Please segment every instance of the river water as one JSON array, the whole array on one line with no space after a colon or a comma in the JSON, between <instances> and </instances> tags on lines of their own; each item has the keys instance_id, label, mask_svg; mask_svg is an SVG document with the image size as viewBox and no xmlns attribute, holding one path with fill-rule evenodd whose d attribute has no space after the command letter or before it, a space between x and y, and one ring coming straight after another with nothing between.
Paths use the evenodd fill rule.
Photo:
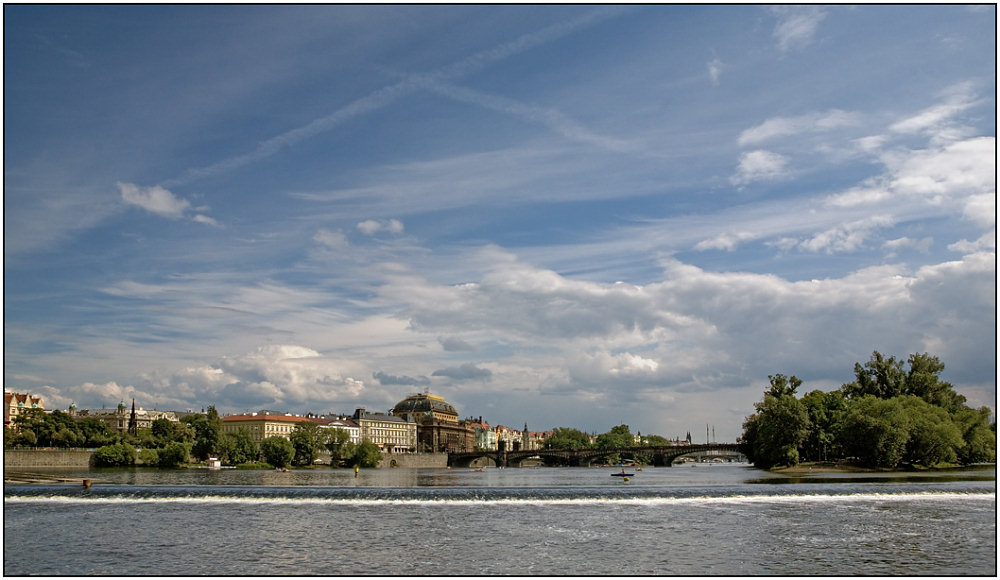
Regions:
<instances>
[{"instance_id":1,"label":"river water","mask_svg":"<svg viewBox=\"0 0 1000 580\"><path fill-rule=\"evenodd\" d=\"M924 473L779 475L736 464L690 464L662 468L645 467L626 482L606 468L404 469L354 471L329 469L274 471L33 468L34 473L96 479L91 490L68 484L4 485L4 575L611 575L962 575L997 576L995 467Z\"/></svg>"}]
</instances>

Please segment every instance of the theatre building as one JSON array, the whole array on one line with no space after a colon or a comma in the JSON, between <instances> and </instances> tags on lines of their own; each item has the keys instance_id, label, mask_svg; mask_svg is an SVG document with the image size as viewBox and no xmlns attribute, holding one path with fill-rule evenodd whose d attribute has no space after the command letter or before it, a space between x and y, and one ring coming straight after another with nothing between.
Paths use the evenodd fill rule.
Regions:
<instances>
[{"instance_id":1,"label":"theatre building","mask_svg":"<svg viewBox=\"0 0 1000 580\"><path fill-rule=\"evenodd\" d=\"M425 452L456 452L473 451L475 447L475 431L464 421L459 421L456 409L442 398L426 393L412 395L401 401L392 409L391 414L416 423L418 450Z\"/></svg>"}]
</instances>

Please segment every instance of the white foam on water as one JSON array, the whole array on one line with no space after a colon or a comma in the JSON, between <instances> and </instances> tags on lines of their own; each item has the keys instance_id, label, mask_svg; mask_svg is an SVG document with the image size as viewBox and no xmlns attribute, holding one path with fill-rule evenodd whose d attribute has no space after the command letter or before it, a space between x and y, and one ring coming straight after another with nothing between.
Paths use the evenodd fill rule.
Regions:
<instances>
[{"instance_id":1,"label":"white foam on water","mask_svg":"<svg viewBox=\"0 0 1000 580\"><path fill-rule=\"evenodd\" d=\"M25 496L13 495L4 497L4 505L39 503L72 504L219 504L290 505L414 506L420 505L475 506L503 505L516 506L551 506L636 505L641 506L755 504L873 502L920 501L996 501L995 493L922 492L918 493L883 493L774 495L755 495L633 498L621 497L539 498L393 498L249 497L212 495L167 497L160 496L142 497L121 495L115 496Z\"/></svg>"}]
</instances>

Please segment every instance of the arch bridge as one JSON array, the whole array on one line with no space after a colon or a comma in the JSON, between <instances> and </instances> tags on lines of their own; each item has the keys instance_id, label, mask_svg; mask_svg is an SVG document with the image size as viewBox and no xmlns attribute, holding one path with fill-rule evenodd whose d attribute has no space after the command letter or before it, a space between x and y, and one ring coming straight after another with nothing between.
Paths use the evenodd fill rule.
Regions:
<instances>
[{"instance_id":1,"label":"arch bridge","mask_svg":"<svg viewBox=\"0 0 1000 580\"><path fill-rule=\"evenodd\" d=\"M684 455L717 451L736 453L742 453L741 445L734 443L712 443L706 444L651 447L594 448L561 450L545 449L506 451L492 451L452 452L448 453L448 467L468 467L475 459L486 458L492 460L497 467L518 466L524 459L537 457L554 460L560 463L567 463L571 466L589 466L594 460L616 454L621 455L641 456L646 458L655 466L670 466L675 459Z\"/></svg>"}]
</instances>

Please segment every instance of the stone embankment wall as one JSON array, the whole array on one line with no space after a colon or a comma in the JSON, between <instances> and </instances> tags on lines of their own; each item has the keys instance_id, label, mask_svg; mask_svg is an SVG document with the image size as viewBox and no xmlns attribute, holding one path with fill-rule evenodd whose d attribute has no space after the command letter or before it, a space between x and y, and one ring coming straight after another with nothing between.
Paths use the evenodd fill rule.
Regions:
<instances>
[{"instance_id":1,"label":"stone embankment wall","mask_svg":"<svg viewBox=\"0 0 1000 580\"><path fill-rule=\"evenodd\" d=\"M390 468L394 467L403 468L447 468L448 453L420 453L418 454L383 454L383 458L379 465L379 468Z\"/></svg>"},{"instance_id":2,"label":"stone embankment wall","mask_svg":"<svg viewBox=\"0 0 1000 580\"><path fill-rule=\"evenodd\" d=\"M34 449L4 449L4 468L39 467L89 467L93 452L84 450L56 450Z\"/></svg>"}]
</instances>

